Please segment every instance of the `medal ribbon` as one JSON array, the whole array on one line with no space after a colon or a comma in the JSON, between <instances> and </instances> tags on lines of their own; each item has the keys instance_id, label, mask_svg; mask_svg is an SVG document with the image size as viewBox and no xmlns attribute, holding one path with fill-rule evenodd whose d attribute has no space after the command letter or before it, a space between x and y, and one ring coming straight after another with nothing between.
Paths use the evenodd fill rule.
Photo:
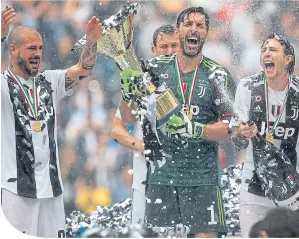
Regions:
<instances>
[{"instance_id":1,"label":"medal ribbon","mask_svg":"<svg viewBox=\"0 0 299 239\"><path fill-rule=\"evenodd\" d=\"M38 108L38 104L37 89L35 77L33 80L33 86L32 97L32 101L28 92L23 86L20 80L16 74L15 74L11 68L12 67L8 67L8 72L10 76L16 83L19 86L24 97L34 118L38 119L37 118L38 114L37 110Z\"/></svg>"},{"instance_id":2,"label":"medal ribbon","mask_svg":"<svg viewBox=\"0 0 299 239\"><path fill-rule=\"evenodd\" d=\"M270 118L269 113L268 90L267 81L265 77L264 78L265 93L266 97L266 106L267 124L267 132L273 135L273 133L279 123L281 117L284 110L285 110L286 104L288 94L288 90L287 92L281 109L279 114L276 118L273 126L271 130L270 129ZM288 82L287 87L289 90L290 85L290 76Z\"/></svg>"},{"instance_id":3,"label":"medal ribbon","mask_svg":"<svg viewBox=\"0 0 299 239\"><path fill-rule=\"evenodd\" d=\"M184 104L185 106L186 104L186 98L183 91L183 78L181 73L179 69L178 58L176 55L176 69L179 82L180 89L180 93L182 97ZM193 77L191 89L191 92L189 94L188 107L192 106L191 105L192 99L194 92L194 91L196 84L196 79L198 75L199 67L200 66L197 66L194 72Z\"/></svg>"}]
</instances>

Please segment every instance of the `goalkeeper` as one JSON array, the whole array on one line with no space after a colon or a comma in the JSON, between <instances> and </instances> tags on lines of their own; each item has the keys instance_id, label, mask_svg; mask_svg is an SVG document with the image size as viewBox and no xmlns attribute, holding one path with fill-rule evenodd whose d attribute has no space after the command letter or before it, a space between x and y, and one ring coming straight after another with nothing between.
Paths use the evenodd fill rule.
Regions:
<instances>
[{"instance_id":1,"label":"goalkeeper","mask_svg":"<svg viewBox=\"0 0 299 239\"><path fill-rule=\"evenodd\" d=\"M177 27L179 31L181 50L176 54L156 57L148 61L151 74L159 78L160 83L165 83L174 93L184 106L183 112L172 116L169 121L157 129L158 139L147 118L143 123L143 135L145 151L150 151L146 156L149 161L146 194L147 199L145 215L145 222L158 227L170 227L182 223L190 228L190 232L196 237L216 237L220 233L225 233L227 230L224 218L224 211L220 187L220 174L218 152L218 140L230 140L228 133L228 121L232 112L233 99L236 87L228 71L217 63L202 55L202 48L207 37L209 26L209 17L202 7L193 7L184 10L177 19ZM129 99L134 92L135 87L122 85L122 99ZM128 70L122 73L123 83L132 76L138 77L137 73Z\"/></svg>"}]
</instances>

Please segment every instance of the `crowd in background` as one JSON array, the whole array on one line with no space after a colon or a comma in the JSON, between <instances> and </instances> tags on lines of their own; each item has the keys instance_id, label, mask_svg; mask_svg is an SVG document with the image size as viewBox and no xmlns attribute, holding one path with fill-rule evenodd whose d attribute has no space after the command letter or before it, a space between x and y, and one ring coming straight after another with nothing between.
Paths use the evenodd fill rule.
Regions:
<instances>
[{"instance_id":1,"label":"crowd in background","mask_svg":"<svg viewBox=\"0 0 299 239\"><path fill-rule=\"evenodd\" d=\"M299 42L299 1L261 1L245 0L241 1L175 0L148 1L144 0L126 1L102 0L29 1L8 1L4 0L1 8L11 4L18 13L17 23L11 27L21 24L36 28L43 35L44 45L43 58L41 70L67 68L77 62L80 53L71 51L72 46L84 35L85 25L90 16L95 15L103 20L114 14L127 2L139 2L140 6L135 19L133 44L136 54L139 58L148 59L152 56L151 52L152 36L155 29L164 24L176 24L176 17L185 8L192 6L202 6L209 12L211 19L208 39L203 49L204 55L227 67L233 75L237 83L242 77L254 74L261 70L259 60L261 44L264 38L274 31L285 35L292 43L298 56ZM63 99L59 106L58 122L59 146L62 178L64 182L66 214L76 209L86 212L95 210L96 205L109 205L131 196L132 172L132 159L133 153L121 146L110 137L110 130L113 118L120 98L119 79L119 72L113 60L103 56L99 56L92 75L84 80L73 96ZM230 143L223 143L221 153L221 167L236 163L240 157L236 155ZM2 53L1 71L6 70L8 62L8 47L6 41ZM92 92L87 88L90 80L97 80L101 88L96 92ZM299 75L299 65L297 60L295 71ZM128 130L133 131L132 127Z\"/></svg>"}]
</instances>

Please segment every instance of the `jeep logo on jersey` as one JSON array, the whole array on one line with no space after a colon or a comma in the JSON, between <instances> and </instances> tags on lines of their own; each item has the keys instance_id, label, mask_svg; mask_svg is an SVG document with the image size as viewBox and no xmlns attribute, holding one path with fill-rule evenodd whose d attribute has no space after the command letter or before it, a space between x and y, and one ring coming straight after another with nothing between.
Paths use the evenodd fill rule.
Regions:
<instances>
[{"instance_id":1,"label":"jeep logo on jersey","mask_svg":"<svg viewBox=\"0 0 299 239\"><path fill-rule=\"evenodd\" d=\"M195 105L191 105L190 110L190 112L193 113L191 114L195 116L199 115L199 107ZM189 107L185 105L184 106L184 111L188 111Z\"/></svg>"},{"instance_id":2,"label":"jeep logo on jersey","mask_svg":"<svg viewBox=\"0 0 299 239\"><path fill-rule=\"evenodd\" d=\"M166 73L160 75L160 77L162 77L164 79L168 79L169 77L169 73L166 72Z\"/></svg>"},{"instance_id":3,"label":"jeep logo on jersey","mask_svg":"<svg viewBox=\"0 0 299 239\"><path fill-rule=\"evenodd\" d=\"M191 105L191 111L193 115L197 116L199 113L199 107L195 105Z\"/></svg>"},{"instance_id":4,"label":"jeep logo on jersey","mask_svg":"<svg viewBox=\"0 0 299 239\"><path fill-rule=\"evenodd\" d=\"M204 86L200 86L198 87L199 89L199 93L198 94L199 98L201 98L205 95L206 87Z\"/></svg>"},{"instance_id":5,"label":"jeep logo on jersey","mask_svg":"<svg viewBox=\"0 0 299 239\"><path fill-rule=\"evenodd\" d=\"M292 127L289 127L285 128L285 124L283 123L279 123L279 124L274 131L274 138L279 140L286 139L295 135L296 129ZM261 128L259 132L262 136L263 135L266 133L266 122L263 121L261 125ZM272 129L273 125L271 122L270 129Z\"/></svg>"}]
</instances>

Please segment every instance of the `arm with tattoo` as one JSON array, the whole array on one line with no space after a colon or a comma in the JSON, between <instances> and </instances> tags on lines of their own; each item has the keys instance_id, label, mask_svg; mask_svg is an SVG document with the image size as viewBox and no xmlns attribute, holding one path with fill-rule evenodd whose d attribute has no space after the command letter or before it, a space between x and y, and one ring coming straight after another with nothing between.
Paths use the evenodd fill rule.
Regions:
<instances>
[{"instance_id":1,"label":"arm with tattoo","mask_svg":"<svg viewBox=\"0 0 299 239\"><path fill-rule=\"evenodd\" d=\"M81 55L79 62L80 65L84 70L92 72L91 71L95 64L96 60L97 46L97 42L91 42L91 41L87 39L86 42L86 44Z\"/></svg>"},{"instance_id":2,"label":"arm with tattoo","mask_svg":"<svg viewBox=\"0 0 299 239\"><path fill-rule=\"evenodd\" d=\"M65 90L66 92L70 92L71 90L75 90L77 88L78 84L78 83L77 81L73 81L71 78L67 77L66 76L65 83Z\"/></svg>"},{"instance_id":3,"label":"arm with tattoo","mask_svg":"<svg viewBox=\"0 0 299 239\"><path fill-rule=\"evenodd\" d=\"M66 79L66 88L73 84L69 81L78 81L90 75L94 66L96 61L97 47L97 40L101 37L103 29L102 24L101 24L99 19L94 16L88 21L85 31L86 33L86 42L81 55L78 63L68 69Z\"/></svg>"}]
</instances>

